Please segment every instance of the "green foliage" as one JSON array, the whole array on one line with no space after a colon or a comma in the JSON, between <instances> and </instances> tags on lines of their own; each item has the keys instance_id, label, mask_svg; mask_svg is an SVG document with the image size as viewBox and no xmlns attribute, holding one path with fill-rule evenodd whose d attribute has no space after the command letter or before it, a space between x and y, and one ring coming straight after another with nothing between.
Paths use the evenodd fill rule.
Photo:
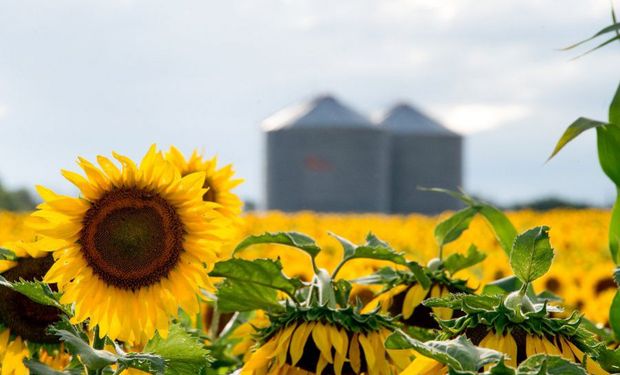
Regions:
<instances>
[{"instance_id":1,"label":"green foliage","mask_svg":"<svg viewBox=\"0 0 620 375\"><path fill-rule=\"evenodd\" d=\"M520 364L515 374L520 375L586 375L587 373L583 367L573 362L570 362L560 357L540 354L530 357ZM495 374L492 371L491 374Z\"/></svg>"},{"instance_id":2,"label":"green foliage","mask_svg":"<svg viewBox=\"0 0 620 375\"><path fill-rule=\"evenodd\" d=\"M80 368L71 368L60 371L54 369L34 359L24 359L24 364L30 371L30 375L79 375L84 371Z\"/></svg>"},{"instance_id":3,"label":"green foliage","mask_svg":"<svg viewBox=\"0 0 620 375\"><path fill-rule=\"evenodd\" d=\"M471 244L468 250L466 255L464 255L457 253L452 254L445 259L443 263L443 267L452 275L461 270L472 266L481 262L486 258L486 254L480 252L474 244Z\"/></svg>"},{"instance_id":4,"label":"green foliage","mask_svg":"<svg viewBox=\"0 0 620 375\"><path fill-rule=\"evenodd\" d=\"M371 233L368 234L366 238L366 243L358 246L343 238L330 232L330 234L340 242L343 247L344 253L343 263L350 260L363 258L366 259L370 259L390 261L398 264L405 265L407 264L403 253L398 253L385 242L381 240Z\"/></svg>"},{"instance_id":5,"label":"green foliage","mask_svg":"<svg viewBox=\"0 0 620 375\"><path fill-rule=\"evenodd\" d=\"M27 281L21 280L13 282L7 281L4 277L0 275L0 285L4 286L24 295L33 301L40 304L55 307L67 314L71 314L69 308L60 304L59 299L60 295L52 290L49 285L40 281Z\"/></svg>"},{"instance_id":6,"label":"green foliage","mask_svg":"<svg viewBox=\"0 0 620 375\"><path fill-rule=\"evenodd\" d=\"M554 255L553 249L551 247L548 234L548 227L540 226L529 230L519 235L515 240L510 259L510 263L514 273L523 283L530 283L545 274L550 268Z\"/></svg>"},{"instance_id":7,"label":"green foliage","mask_svg":"<svg viewBox=\"0 0 620 375\"><path fill-rule=\"evenodd\" d=\"M430 278L427 274L425 270L421 265L416 262L408 262L407 265L415 277L415 278L421 285L425 289L429 289L432 282Z\"/></svg>"},{"instance_id":8,"label":"green foliage","mask_svg":"<svg viewBox=\"0 0 620 375\"><path fill-rule=\"evenodd\" d=\"M270 287L258 285L251 282L225 280L218 285L217 296L217 309L223 313L240 311L241 312L257 310L265 310L269 311L283 309L278 299L277 290Z\"/></svg>"},{"instance_id":9,"label":"green foliage","mask_svg":"<svg viewBox=\"0 0 620 375\"><path fill-rule=\"evenodd\" d=\"M229 280L249 282L265 286L282 291L289 295L293 295L304 284L298 279L292 279L285 276L282 272L282 266L279 260L263 259L250 260L238 259L231 259L214 264L214 269L210 272L210 276L219 277L224 277Z\"/></svg>"},{"instance_id":10,"label":"green foliage","mask_svg":"<svg viewBox=\"0 0 620 375\"><path fill-rule=\"evenodd\" d=\"M5 260L12 261L17 259L15 253L10 250L2 248L0 248L0 260Z\"/></svg>"},{"instance_id":11,"label":"green foliage","mask_svg":"<svg viewBox=\"0 0 620 375\"><path fill-rule=\"evenodd\" d=\"M258 244L279 244L294 247L308 253L313 258L315 258L321 250L316 244L313 239L303 234L295 232L279 232L275 233L265 233L261 235L249 236L236 246L233 252L233 257L238 252L250 246Z\"/></svg>"},{"instance_id":12,"label":"green foliage","mask_svg":"<svg viewBox=\"0 0 620 375\"><path fill-rule=\"evenodd\" d=\"M455 213L445 220L441 222L435 227L434 236L437 244L440 248L453 241L459 238L462 233L467 230L473 218L479 211L473 207L468 207Z\"/></svg>"},{"instance_id":13,"label":"green foliage","mask_svg":"<svg viewBox=\"0 0 620 375\"><path fill-rule=\"evenodd\" d=\"M442 189L435 188L428 190L447 194L462 201L482 216L493 231L496 238L507 255L510 256L513 242L517 234L517 230L504 213L490 204L477 200L463 193Z\"/></svg>"},{"instance_id":14,"label":"green foliage","mask_svg":"<svg viewBox=\"0 0 620 375\"><path fill-rule=\"evenodd\" d=\"M434 359L439 362L448 366L459 374L478 374L479 369L486 365L499 362L502 358L503 354L494 350L476 347L471 341L464 336L460 336L456 339L443 341L429 341L425 343L410 337L402 331L398 330L388 337L385 343L386 348L391 349L413 349L426 357Z\"/></svg>"},{"instance_id":15,"label":"green foliage","mask_svg":"<svg viewBox=\"0 0 620 375\"><path fill-rule=\"evenodd\" d=\"M275 261L268 259L247 260L241 259L231 259L216 263L209 276L227 278L218 288L217 295L217 308L222 312L249 311L259 309L270 310L282 308L278 300L277 291L281 291L287 294L293 299L297 290L303 286L300 280L286 277L282 272L282 266L279 260Z\"/></svg>"},{"instance_id":16,"label":"green foliage","mask_svg":"<svg viewBox=\"0 0 620 375\"><path fill-rule=\"evenodd\" d=\"M165 370L165 375L193 375L197 374L204 368L208 366L211 360L209 356L209 352L199 338L189 334L179 325L171 325L168 336L164 339L157 335L147 343L144 349L144 353L150 353L158 356L164 359L166 365Z\"/></svg>"},{"instance_id":17,"label":"green foliage","mask_svg":"<svg viewBox=\"0 0 620 375\"><path fill-rule=\"evenodd\" d=\"M98 350L91 347L87 341L73 332L63 329L52 327L49 332L59 337L61 341L65 342L71 353L79 357L80 361L89 369L96 370L102 369L117 362L118 356L105 350Z\"/></svg>"},{"instance_id":18,"label":"green foliage","mask_svg":"<svg viewBox=\"0 0 620 375\"><path fill-rule=\"evenodd\" d=\"M36 203L32 195L27 189L9 190L5 189L0 183L0 210L17 211L30 211L34 209L36 205Z\"/></svg>"},{"instance_id":19,"label":"green foliage","mask_svg":"<svg viewBox=\"0 0 620 375\"><path fill-rule=\"evenodd\" d=\"M610 36L607 34L612 34L612 36L594 47L588 50L578 57L585 55L599 49L616 41L620 41L620 23L618 23L616 17L615 12L612 5L611 17L612 15L612 24L602 29L596 33L592 36L586 39L574 44L563 49L568 50L573 49L595 39L605 36Z\"/></svg>"}]
</instances>

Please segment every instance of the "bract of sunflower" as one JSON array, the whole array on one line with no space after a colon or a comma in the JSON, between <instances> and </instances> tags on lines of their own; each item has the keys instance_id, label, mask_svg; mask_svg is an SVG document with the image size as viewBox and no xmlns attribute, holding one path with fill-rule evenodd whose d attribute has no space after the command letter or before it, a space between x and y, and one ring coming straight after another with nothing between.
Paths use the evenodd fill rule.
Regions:
<instances>
[{"instance_id":1,"label":"bract of sunflower","mask_svg":"<svg viewBox=\"0 0 620 375\"><path fill-rule=\"evenodd\" d=\"M139 165L124 155L113 154L120 166L104 156L97 156L98 166L80 157L77 161L86 176L65 170L61 173L80 190L80 197L59 195L42 186L36 187L44 201L32 215L28 223L43 238L56 242L55 246L43 250L53 252L54 263L44 277L45 282L57 285L62 295L60 302L73 308L72 324L88 321L91 328L97 329L101 338L107 336L134 345L144 343L158 332L163 337L167 336L170 317L178 316L179 308L191 316L199 314L199 290L213 288L207 273L219 258L218 250L222 239L230 237L230 229L217 210L221 205L202 199L208 190L204 188L205 172L190 173L185 176L152 145Z\"/></svg>"},{"instance_id":2,"label":"bract of sunflower","mask_svg":"<svg viewBox=\"0 0 620 375\"><path fill-rule=\"evenodd\" d=\"M362 305L351 306L349 295L352 286L347 280L337 279L338 270L349 260L363 258L378 259L403 263L404 259L376 237L369 235L365 244L356 246L339 238L345 247L343 259L331 274L317 267L314 259L321 250L311 238L298 233L288 232L284 233L268 233L258 236L251 236L238 245L233 255L253 244L280 244L299 249L309 254L314 275L311 282L304 282L297 278L290 278L282 273L282 266L279 260L263 259L250 260L235 258L217 263L210 276L223 277L224 281L218 286L217 301L219 311L246 311L260 309L264 310L270 322L261 328L254 327L256 344L253 351L240 371L241 374L329 374L345 375L362 374L397 374L410 363L414 351L406 350L386 350L383 344L385 340L400 324L391 317L374 310L367 313L361 311Z\"/></svg>"},{"instance_id":3,"label":"bract of sunflower","mask_svg":"<svg viewBox=\"0 0 620 375\"><path fill-rule=\"evenodd\" d=\"M60 320L62 312L55 307L43 305L37 303L6 285L0 284L0 374L5 375L26 375L30 373L24 363L24 359L33 359L54 369L61 370L67 365L70 359L70 355L64 351L64 346L56 336L48 334L47 328ZM11 283L22 284L42 279L53 263L52 255L40 252L41 257L15 257L7 268L0 275L3 279ZM18 249L19 254L23 253Z\"/></svg>"}]
</instances>

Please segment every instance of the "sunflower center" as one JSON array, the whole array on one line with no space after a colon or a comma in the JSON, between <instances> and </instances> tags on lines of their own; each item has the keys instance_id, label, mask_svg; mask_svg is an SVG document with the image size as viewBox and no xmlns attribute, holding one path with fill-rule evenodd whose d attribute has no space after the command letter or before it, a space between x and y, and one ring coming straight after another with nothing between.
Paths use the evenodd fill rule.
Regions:
<instances>
[{"instance_id":1,"label":"sunflower center","mask_svg":"<svg viewBox=\"0 0 620 375\"><path fill-rule=\"evenodd\" d=\"M12 333L20 336L24 339L32 342L41 343L55 343L58 341L56 337L46 334L46 329L49 325L59 320L60 311L54 307L37 304L25 296L6 287L0 286L0 321L7 325ZM53 264L53 259L51 255L41 258L27 258L20 260L16 266L1 275L10 281L16 281L22 279L29 281L36 279L41 279Z\"/></svg>"},{"instance_id":2,"label":"sunflower center","mask_svg":"<svg viewBox=\"0 0 620 375\"><path fill-rule=\"evenodd\" d=\"M121 189L108 192L91 206L85 215L80 236L80 242L85 259L96 275L108 284L124 289L135 290L155 283L167 276L177 263L182 250L184 232L182 222L173 206L157 194L139 189Z\"/></svg>"},{"instance_id":3,"label":"sunflower center","mask_svg":"<svg viewBox=\"0 0 620 375\"><path fill-rule=\"evenodd\" d=\"M206 179L203 185L203 188L208 188L207 192L203 195L203 201L212 202L216 202L216 192L214 188L208 179Z\"/></svg>"}]
</instances>

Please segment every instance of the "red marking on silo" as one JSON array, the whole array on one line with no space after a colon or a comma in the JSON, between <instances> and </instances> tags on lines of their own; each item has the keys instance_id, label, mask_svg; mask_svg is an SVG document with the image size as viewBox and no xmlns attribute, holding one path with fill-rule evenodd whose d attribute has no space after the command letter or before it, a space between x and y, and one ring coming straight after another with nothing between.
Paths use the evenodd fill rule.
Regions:
<instances>
[{"instance_id":1,"label":"red marking on silo","mask_svg":"<svg viewBox=\"0 0 620 375\"><path fill-rule=\"evenodd\" d=\"M313 171L320 172L324 172L333 170L333 166L330 162L315 155L308 155L304 160L304 165L306 169Z\"/></svg>"}]
</instances>

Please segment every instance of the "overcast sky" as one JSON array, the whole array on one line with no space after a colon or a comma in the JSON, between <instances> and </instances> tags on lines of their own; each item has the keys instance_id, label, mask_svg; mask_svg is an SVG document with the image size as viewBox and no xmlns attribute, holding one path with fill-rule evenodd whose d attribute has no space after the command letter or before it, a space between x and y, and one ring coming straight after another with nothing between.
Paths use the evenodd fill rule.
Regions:
<instances>
[{"instance_id":1,"label":"overcast sky","mask_svg":"<svg viewBox=\"0 0 620 375\"><path fill-rule=\"evenodd\" d=\"M24 0L0 2L0 179L10 187L44 184L67 193L73 189L58 173L60 168L74 168L76 155L91 157L114 150L139 158L153 141L164 148L173 143L187 152L197 147L234 165L246 182L238 191L244 198L263 201L263 138L258 125L262 119L284 106L329 91L348 104L370 115L400 100L409 101L452 128L466 134L465 189L503 204L549 195L604 204L614 200L613 188L598 168L593 133L577 141L547 165L543 163L563 129L580 115L605 120L608 105L620 78L620 43L576 61L569 61L578 52L558 52L559 48L578 41L610 23L609 0L244 0L238 1Z\"/></svg>"}]
</instances>

